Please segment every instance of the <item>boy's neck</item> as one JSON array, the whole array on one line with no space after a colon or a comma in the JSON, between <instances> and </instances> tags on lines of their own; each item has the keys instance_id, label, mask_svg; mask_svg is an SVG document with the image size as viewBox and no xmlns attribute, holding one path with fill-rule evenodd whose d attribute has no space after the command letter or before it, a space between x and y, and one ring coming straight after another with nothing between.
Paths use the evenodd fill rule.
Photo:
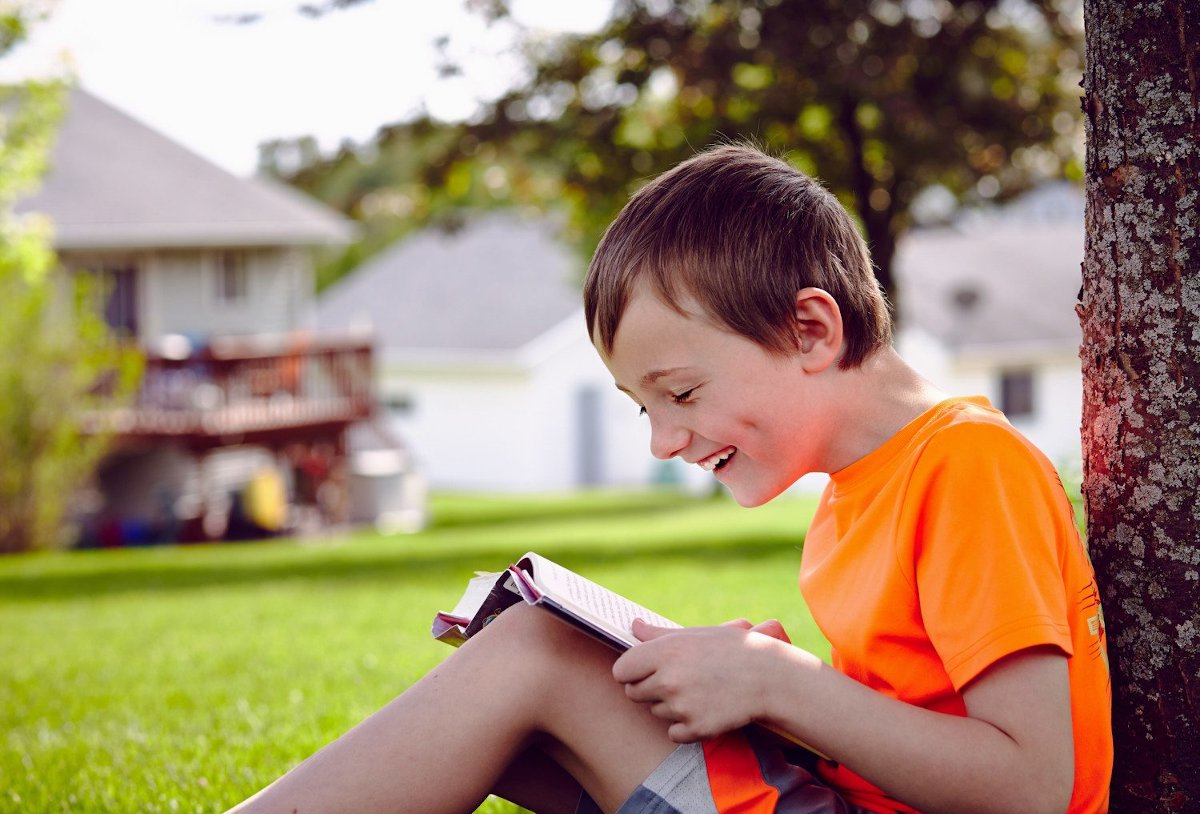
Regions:
<instances>
[{"instance_id":1,"label":"boy's neck","mask_svg":"<svg viewBox=\"0 0 1200 814\"><path fill-rule=\"evenodd\" d=\"M839 371L839 385L845 410L839 422L845 430L830 448L829 471L835 472L862 458L879 447L916 418L949 396L921 376L902 359L890 346L874 353L859 367L849 371Z\"/></svg>"}]
</instances>

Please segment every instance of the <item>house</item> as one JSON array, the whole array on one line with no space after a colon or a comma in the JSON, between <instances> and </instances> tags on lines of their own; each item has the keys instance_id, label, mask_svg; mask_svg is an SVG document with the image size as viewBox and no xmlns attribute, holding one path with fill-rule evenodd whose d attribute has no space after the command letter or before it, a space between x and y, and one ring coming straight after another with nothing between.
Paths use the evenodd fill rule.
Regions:
<instances>
[{"instance_id":1,"label":"house","mask_svg":"<svg viewBox=\"0 0 1200 814\"><path fill-rule=\"evenodd\" d=\"M1074 309L1082 282L1081 266L1084 248L1083 193L1070 183L1047 184L1001 208L959 216L951 225L912 230L899 245L895 264L902 318L897 344L902 355L925 376L948 392L985 395L1064 472L1075 474L1081 469L1080 424L1082 411L1081 330Z\"/></svg>"},{"instance_id":2,"label":"house","mask_svg":"<svg viewBox=\"0 0 1200 814\"><path fill-rule=\"evenodd\" d=\"M213 538L229 533L276 530L284 523L278 503L284 493L335 520L347 515L347 428L373 417L372 345L369 336L306 332L314 300L313 251L349 242L354 227L338 214L284 186L230 174L81 89L73 89L42 188L17 208L47 214L55 225L54 247L67 273L94 275L101 283L103 315L116 333L145 353L145 376L134 404L97 419L117 434L114 449L100 466L85 535L108 543Z\"/></svg>"},{"instance_id":3,"label":"house","mask_svg":"<svg viewBox=\"0 0 1200 814\"><path fill-rule=\"evenodd\" d=\"M587 338L580 289L585 260L555 238L553 223L507 211L469 217L448 227L430 229L406 239L368 262L321 295L316 318L321 329L369 328L376 337L381 397L395 426L410 445L434 487L465 490L554 491L593 486L631 486L686 477L676 465L657 462L648 455L648 426L628 397L618 392Z\"/></svg>"}]
</instances>

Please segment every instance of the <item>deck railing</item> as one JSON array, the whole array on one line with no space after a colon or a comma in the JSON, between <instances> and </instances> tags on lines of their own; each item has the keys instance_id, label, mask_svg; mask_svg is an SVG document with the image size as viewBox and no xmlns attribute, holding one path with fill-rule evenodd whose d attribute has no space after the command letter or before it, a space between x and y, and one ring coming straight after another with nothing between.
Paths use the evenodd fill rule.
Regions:
<instances>
[{"instance_id":1,"label":"deck railing","mask_svg":"<svg viewBox=\"0 0 1200 814\"><path fill-rule=\"evenodd\" d=\"M368 337L324 334L291 334L284 336L219 337L197 348L185 337L167 337L146 353L143 380L132 405L107 412L102 423L124 437L220 438L328 424L352 422L370 416L373 408L372 345Z\"/></svg>"}]
</instances>

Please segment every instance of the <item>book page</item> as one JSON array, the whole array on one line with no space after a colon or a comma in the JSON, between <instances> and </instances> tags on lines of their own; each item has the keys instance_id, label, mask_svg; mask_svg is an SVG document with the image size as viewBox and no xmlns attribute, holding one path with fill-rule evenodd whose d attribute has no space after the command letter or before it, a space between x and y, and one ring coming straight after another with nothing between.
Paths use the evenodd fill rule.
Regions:
<instances>
[{"instance_id":1,"label":"book page","mask_svg":"<svg viewBox=\"0 0 1200 814\"><path fill-rule=\"evenodd\" d=\"M625 635L632 641L631 627L633 620L638 618L656 626L678 628L678 624L624 597L553 562L535 554L529 554L521 564L530 563L527 567L534 580L546 593L567 601L573 606Z\"/></svg>"},{"instance_id":2,"label":"book page","mask_svg":"<svg viewBox=\"0 0 1200 814\"><path fill-rule=\"evenodd\" d=\"M502 573L476 572L476 576L471 579L466 590L453 610L449 612L442 612L444 616L450 616L460 620L464 624L468 623L477 613Z\"/></svg>"},{"instance_id":3,"label":"book page","mask_svg":"<svg viewBox=\"0 0 1200 814\"><path fill-rule=\"evenodd\" d=\"M464 630L464 634L469 638L488 624L504 610L521 601L521 596L515 588L511 574L507 571L494 576L491 589L472 616L471 620Z\"/></svg>"}]
</instances>

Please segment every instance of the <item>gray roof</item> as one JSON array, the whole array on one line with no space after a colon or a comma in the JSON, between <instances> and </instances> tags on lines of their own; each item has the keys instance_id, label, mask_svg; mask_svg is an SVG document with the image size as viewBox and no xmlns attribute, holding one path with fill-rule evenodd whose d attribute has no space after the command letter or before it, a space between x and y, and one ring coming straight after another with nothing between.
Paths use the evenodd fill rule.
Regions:
<instances>
[{"instance_id":1,"label":"gray roof","mask_svg":"<svg viewBox=\"0 0 1200 814\"><path fill-rule=\"evenodd\" d=\"M51 156L51 168L37 193L19 203L18 211L38 211L49 215L55 223L55 247L61 249L140 248L222 246L275 246L337 244L351 241L355 231L352 223L331 209L283 185L260 178L239 178L79 88L70 91L67 111Z\"/></svg>"},{"instance_id":2,"label":"gray roof","mask_svg":"<svg viewBox=\"0 0 1200 814\"><path fill-rule=\"evenodd\" d=\"M1005 345L1039 345L1078 346L1082 335L1074 308L1082 280L1084 228L1081 206L1046 218L1025 207L1017 207L1006 213L965 221L958 227L917 229L908 234L898 248L895 267L902 319L958 349L978 351Z\"/></svg>"},{"instance_id":3,"label":"gray roof","mask_svg":"<svg viewBox=\"0 0 1200 814\"><path fill-rule=\"evenodd\" d=\"M514 352L581 310L581 259L554 237L553 225L544 220L525 219L513 211L471 217L460 229L450 231L435 227L408 237L367 262L323 294L318 302L317 323L322 328L373 327L381 348L405 352Z\"/></svg>"}]
</instances>

